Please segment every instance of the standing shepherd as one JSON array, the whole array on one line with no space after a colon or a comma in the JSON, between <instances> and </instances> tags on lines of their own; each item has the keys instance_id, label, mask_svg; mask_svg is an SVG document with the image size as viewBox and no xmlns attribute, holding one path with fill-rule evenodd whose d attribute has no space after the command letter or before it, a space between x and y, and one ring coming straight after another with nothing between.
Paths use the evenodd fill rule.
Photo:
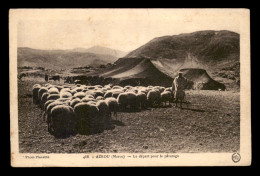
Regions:
<instances>
[{"instance_id":1,"label":"standing shepherd","mask_svg":"<svg viewBox=\"0 0 260 176\"><path fill-rule=\"evenodd\" d=\"M180 108L182 108L182 103L184 99L185 95L185 90L184 92L187 83L188 81L185 77L184 78L182 74L180 71L178 75L174 80L172 86L172 90L175 90L175 95L176 101L175 99L176 106L177 108L177 102L180 101Z\"/></svg>"},{"instance_id":2,"label":"standing shepherd","mask_svg":"<svg viewBox=\"0 0 260 176\"><path fill-rule=\"evenodd\" d=\"M45 81L48 82L48 76L49 75L45 74Z\"/></svg>"}]
</instances>

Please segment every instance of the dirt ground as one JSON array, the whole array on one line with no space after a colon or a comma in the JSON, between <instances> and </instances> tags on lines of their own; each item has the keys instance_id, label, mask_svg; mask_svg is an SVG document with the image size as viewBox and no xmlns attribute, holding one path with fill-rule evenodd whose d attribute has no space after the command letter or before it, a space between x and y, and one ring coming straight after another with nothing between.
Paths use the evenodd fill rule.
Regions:
<instances>
[{"instance_id":1,"label":"dirt ground","mask_svg":"<svg viewBox=\"0 0 260 176\"><path fill-rule=\"evenodd\" d=\"M237 91L186 91L187 99L191 104L187 106L185 104L183 110L171 106L147 109L140 112L119 112L118 115L123 121L113 121L114 128L110 130L105 130L103 133L90 135L77 135L62 139L55 138L47 132L47 124L43 121L42 116L43 112L37 106L32 103L32 86L36 83L43 83L43 78L32 78L28 77L18 83L18 101L19 149L21 153L88 153L92 152L111 153L120 153L124 152L139 153L153 152L168 153L224 152L237 152L240 148L240 93Z\"/></svg>"}]
</instances>

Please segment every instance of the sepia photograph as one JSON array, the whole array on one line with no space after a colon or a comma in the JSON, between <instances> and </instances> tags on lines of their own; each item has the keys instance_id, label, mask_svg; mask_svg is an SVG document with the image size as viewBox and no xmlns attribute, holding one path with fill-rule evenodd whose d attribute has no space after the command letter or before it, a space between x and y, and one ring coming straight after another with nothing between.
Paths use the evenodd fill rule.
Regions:
<instances>
[{"instance_id":1,"label":"sepia photograph","mask_svg":"<svg viewBox=\"0 0 260 176\"><path fill-rule=\"evenodd\" d=\"M250 37L249 9L168 9L13 9L9 10L10 70L10 102L11 166L16 167L43 167L140 166L245 166L251 164L251 141Z\"/></svg>"}]
</instances>

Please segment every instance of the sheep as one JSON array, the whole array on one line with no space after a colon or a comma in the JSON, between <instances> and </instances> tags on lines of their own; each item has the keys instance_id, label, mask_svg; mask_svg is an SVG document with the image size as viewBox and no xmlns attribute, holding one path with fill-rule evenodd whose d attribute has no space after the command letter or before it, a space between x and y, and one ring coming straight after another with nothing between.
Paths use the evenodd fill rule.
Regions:
<instances>
[{"instance_id":1,"label":"sheep","mask_svg":"<svg viewBox=\"0 0 260 176\"><path fill-rule=\"evenodd\" d=\"M61 86L54 86L59 90L57 91L60 91L65 87Z\"/></svg>"},{"instance_id":2,"label":"sheep","mask_svg":"<svg viewBox=\"0 0 260 176\"><path fill-rule=\"evenodd\" d=\"M72 90L70 91L73 96L78 92L76 90Z\"/></svg>"},{"instance_id":3,"label":"sheep","mask_svg":"<svg viewBox=\"0 0 260 176\"><path fill-rule=\"evenodd\" d=\"M147 95L147 100L149 105L152 106L155 104L160 105L160 92L159 91L154 89L155 90L150 90Z\"/></svg>"},{"instance_id":4,"label":"sheep","mask_svg":"<svg viewBox=\"0 0 260 176\"><path fill-rule=\"evenodd\" d=\"M81 99L85 97L86 95L86 93L82 92L78 92L73 95L73 96Z\"/></svg>"},{"instance_id":5,"label":"sheep","mask_svg":"<svg viewBox=\"0 0 260 176\"><path fill-rule=\"evenodd\" d=\"M108 128L110 125L109 112L109 108L105 100L101 100L97 101L96 105L99 111L99 118L101 121L100 127L101 126L103 126L104 129L108 129Z\"/></svg>"},{"instance_id":6,"label":"sheep","mask_svg":"<svg viewBox=\"0 0 260 176\"><path fill-rule=\"evenodd\" d=\"M75 105L81 102L81 99L77 98L73 99L72 99L69 104L70 104L70 105L73 109Z\"/></svg>"},{"instance_id":7,"label":"sheep","mask_svg":"<svg viewBox=\"0 0 260 176\"><path fill-rule=\"evenodd\" d=\"M90 90L94 90L95 88L95 86L88 86L87 89Z\"/></svg>"},{"instance_id":8,"label":"sheep","mask_svg":"<svg viewBox=\"0 0 260 176\"><path fill-rule=\"evenodd\" d=\"M146 106L147 101L147 97L145 93L141 92L138 92L140 93L136 93L138 94L136 95L138 100L137 100L140 105L141 109L144 109Z\"/></svg>"},{"instance_id":9,"label":"sheep","mask_svg":"<svg viewBox=\"0 0 260 176\"><path fill-rule=\"evenodd\" d=\"M32 90L33 94L33 104L37 104L35 105L39 104L39 100L38 95L39 89L42 87L38 84L37 84L33 86L33 92Z\"/></svg>"},{"instance_id":10,"label":"sheep","mask_svg":"<svg viewBox=\"0 0 260 176\"><path fill-rule=\"evenodd\" d=\"M90 101L93 101L95 99L93 98L89 98L83 97L85 98L81 99L81 102L86 102L86 103Z\"/></svg>"},{"instance_id":11,"label":"sheep","mask_svg":"<svg viewBox=\"0 0 260 176\"><path fill-rule=\"evenodd\" d=\"M40 107L43 111L44 109L44 104L46 103L47 99L50 94L48 92L44 92L46 93L43 93L42 98L41 96Z\"/></svg>"},{"instance_id":12,"label":"sheep","mask_svg":"<svg viewBox=\"0 0 260 176\"><path fill-rule=\"evenodd\" d=\"M68 98L72 97L72 94L70 92L66 91L62 91L61 93L60 91L60 98Z\"/></svg>"},{"instance_id":13,"label":"sheep","mask_svg":"<svg viewBox=\"0 0 260 176\"><path fill-rule=\"evenodd\" d=\"M130 106L131 109L136 109L138 106L138 100L136 94L132 92L123 92L125 93L120 93L117 99L117 101L121 109L125 110L128 107L126 106Z\"/></svg>"},{"instance_id":14,"label":"sheep","mask_svg":"<svg viewBox=\"0 0 260 176\"><path fill-rule=\"evenodd\" d=\"M53 87L49 89L48 92L50 94L59 94L59 90L57 88Z\"/></svg>"},{"instance_id":15,"label":"sheep","mask_svg":"<svg viewBox=\"0 0 260 176\"><path fill-rule=\"evenodd\" d=\"M93 90L89 90L84 93L87 95L92 95L94 98L96 94Z\"/></svg>"},{"instance_id":16,"label":"sheep","mask_svg":"<svg viewBox=\"0 0 260 176\"><path fill-rule=\"evenodd\" d=\"M117 120L117 114L119 107L118 103L116 99L112 97L108 97L110 98L106 98L105 101L109 108L109 118L113 117L112 116L112 112L114 112L114 117L115 115Z\"/></svg>"},{"instance_id":17,"label":"sheep","mask_svg":"<svg viewBox=\"0 0 260 176\"><path fill-rule=\"evenodd\" d=\"M95 96L94 94L94 96L95 98L99 96L102 96L103 98L104 94L101 90L97 90L99 91L94 91Z\"/></svg>"},{"instance_id":18,"label":"sheep","mask_svg":"<svg viewBox=\"0 0 260 176\"><path fill-rule=\"evenodd\" d=\"M46 113L45 113L47 117L48 132L52 133L51 128L51 111L55 106L59 105L63 105L64 103L63 102L55 101L51 103L47 106L46 111Z\"/></svg>"},{"instance_id":19,"label":"sheep","mask_svg":"<svg viewBox=\"0 0 260 176\"><path fill-rule=\"evenodd\" d=\"M165 91L161 93L161 102L164 102L166 106L166 102L168 101L169 102L169 106L170 106L170 102L172 98L172 95L170 91Z\"/></svg>"},{"instance_id":20,"label":"sheep","mask_svg":"<svg viewBox=\"0 0 260 176\"><path fill-rule=\"evenodd\" d=\"M94 96L89 94L85 94L87 95L83 98L93 98L94 100Z\"/></svg>"},{"instance_id":21,"label":"sheep","mask_svg":"<svg viewBox=\"0 0 260 176\"><path fill-rule=\"evenodd\" d=\"M56 105L51 111L51 132L52 130L55 137L66 136L69 134L75 134L76 132L76 125L77 123L73 109L69 106L65 105Z\"/></svg>"},{"instance_id":22,"label":"sheep","mask_svg":"<svg viewBox=\"0 0 260 176\"><path fill-rule=\"evenodd\" d=\"M49 90L45 87L41 87L38 91L38 100L41 100L41 98L43 94L44 93L48 91Z\"/></svg>"},{"instance_id":23,"label":"sheep","mask_svg":"<svg viewBox=\"0 0 260 176\"><path fill-rule=\"evenodd\" d=\"M84 88L80 87L77 87L72 90L75 90L77 92L82 92Z\"/></svg>"},{"instance_id":24,"label":"sheep","mask_svg":"<svg viewBox=\"0 0 260 176\"><path fill-rule=\"evenodd\" d=\"M47 100L56 100L60 98L60 95L58 94L50 94L47 98Z\"/></svg>"},{"instance_id":25,"label":"sheep","mask_svg":"<svg viewBox=\"0 0 260 176\"><path fill-rule=\"evenodd\" d=\"M83 103L77 103L79 104L75 105L74 110L77 120L78 124L77 129L78 127L78 132L81 134L89 134L95 131L95 127L97 128L98 113L98 109L97 106L91 104Z\"/></svg>"},{"instance_id":26,"label":"sheep","mask_svg":"<svg viewBox=\"0 0 260 176\"><path fill-rule=\"evenodd\" d=\"M112 97L114 91L112 90L110 90L106 92L104 96L104 98Z\"/></svg>"},{"instance_id":27,"label":"sheep","mask_svg":"<svg viewBox=\"0 0 260 176\"><path fill-rule=\"evenodd\" d=\"M112 89L123 89L123 87L119 86L113 86Z\"/></svg>"},{"instance_id":28,"label":"sheep","mask_svg":"<svg viewBox=\"0 0 260 176\"><path fill-rule=\"evenodd\" d=\"M112 92L112 97L117 98L121 92L122 93L124 92L122 91L116 91Z\"/></svg>"},{"instance_id":29,"label":"sheep","mask_svg":"<svg viewBox=\"0 0 260 176\"><path fill-rule=\"evenodd\" d=\"M104 100L104 97L100 96L99 96L95 99L98 100Z\"/></svg>"},{"instance_id":30,"label":"sheep","mask_svg":"<svg viewBox=\"0 0 260 176\"><path fill-rule=\"evenodd\" d=\"M45 102L43 110L44 110L43 117L43 121L47 120L46 119L46 115L48 115L46 113L48 105L56 101L54 100L49 100Z\"/></svg>"}]
</instances>

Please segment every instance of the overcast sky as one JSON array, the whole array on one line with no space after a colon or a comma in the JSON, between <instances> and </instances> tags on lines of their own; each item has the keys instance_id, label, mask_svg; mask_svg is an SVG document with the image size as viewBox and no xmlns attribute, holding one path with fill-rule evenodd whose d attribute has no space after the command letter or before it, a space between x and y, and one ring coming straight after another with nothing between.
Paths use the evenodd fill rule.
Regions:
<instances>
[{"instance_id":1,"label":"overcast sky","mask_svg":"<svg viewBox=\"0 0 260 176\"><path fill-rule=\"evenodd\" d=\"M191 9L181 10L183 9L107 9L78 9L76 10L28 10L22 11L22 16L18 23L18 47L29 47L39 49L60 49L87 48L96 45L117 49L124 51L130 51L135 49L146 43L156 37L168 35L176 35L182 33L194 32L200 30L229 30L239 33L239 16L237 16L235 10L205 10L203 11Z\"/></svg>"}]
</instances>

